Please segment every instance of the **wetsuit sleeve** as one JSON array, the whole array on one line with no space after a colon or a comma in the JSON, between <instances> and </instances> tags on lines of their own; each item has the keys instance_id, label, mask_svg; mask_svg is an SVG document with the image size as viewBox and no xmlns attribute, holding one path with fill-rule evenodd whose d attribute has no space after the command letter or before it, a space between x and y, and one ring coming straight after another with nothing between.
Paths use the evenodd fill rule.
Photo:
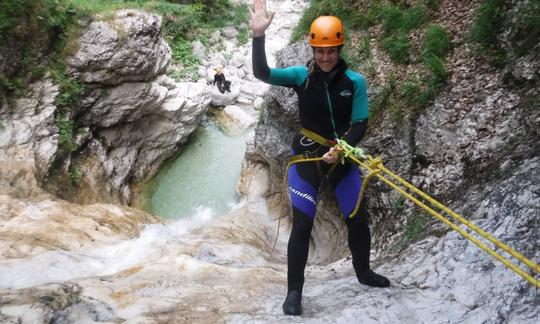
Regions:
<instances>
[{"instance_id":1,"label":"wetsuit sleeve","mask_svg":"<svg viewBox=\"0 0 540 324\"><path fill-rule=\"evenodd\" d=\"M353 81L354 87L352 114L351 119L352 125L350 130L346 134L344 138L350 145L354 145L358 144L366 132L368 121L368 101L366 81L362 75L351 70L347 70L346 73L349 78Z\"/></svg>"},{"instance_id":2,"label":"wetsuit sleeve","mask_svg":"<svg viewBox=\"0 0 540 324\"><path fill-rule=\"evenodd\" d=\"M290 86L297 86L302 84L308 76L307 68L302 66L295 66L284 68L269 68L266 57L265 50L265 36L258 37L253 37L252 61L254 77L262 81L273 85Z\"/></svg>"},{"instance_id":3,"label":"wetsuit sleeve","mask_svg":"<svg viewBox=\"0 0 540 324\"><path fill-rule=\"evenodd\" d=\"M353 146L357 145L363 137L367 129L368 121L367 117L366 119L360 121L353 124L352 125L350 129L343 137L344 140L349 144Z\"/></svg>"},{"instance_id":4,"label":"wetsuit sleeve","mask_svg":"<svg viewBox=\"0 0 540 324\"><path fill-rule=\"evenodd\" d=\"M354 124L368 118L368 105L367 88L366 83L364 77L360 74L352 71L348 69L345 73L353 82L354 86L353 103L351 120L353 124Z\"/></svg>"},{"instance_id":5,"label":"wetsuit sleeve","mask_svg":"<svg viewBox=\"0 0 540 324\"><path fill-rule=\"evenodd\" d=\"M267 62L265 50L265 36L258 37L253 37L252 46L252 64L254 76L261 81L268 82L270 74L270 69Z\"/></svg>"}]
</instances>

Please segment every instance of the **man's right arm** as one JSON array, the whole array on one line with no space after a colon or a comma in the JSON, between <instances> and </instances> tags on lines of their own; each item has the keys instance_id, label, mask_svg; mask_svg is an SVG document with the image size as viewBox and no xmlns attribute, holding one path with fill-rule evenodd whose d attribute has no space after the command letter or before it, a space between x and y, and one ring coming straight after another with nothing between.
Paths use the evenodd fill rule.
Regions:
<instances>
[{"instance_id":1,"label":"man's right arm","mask_svg":"<svg viewBox=\"0 0 540 324\"><path fill-rule=\"evenodd\" d=\"M264 82L268 81L270 74L270 69L267 62L265 50L265 35L257 37L253 37L252 46L252 64L254 76L258 79Z\"/></svg>"}]
</instances>

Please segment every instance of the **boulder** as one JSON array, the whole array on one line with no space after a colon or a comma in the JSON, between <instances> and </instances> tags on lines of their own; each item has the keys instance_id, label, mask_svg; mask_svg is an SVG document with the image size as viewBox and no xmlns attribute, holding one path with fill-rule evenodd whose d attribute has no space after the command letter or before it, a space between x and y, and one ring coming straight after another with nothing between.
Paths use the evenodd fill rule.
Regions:
<instances>
[{"instance_id":1,"label":"boulder","mask_svg":"<svg viewBox=\"0 0 540 324\"><path fill-rule=\"evenodd\" d=\"M74 75L80 76L81 80L86 83L98 83L108 85L118 85L124 82L145 81L153 79L159 75L164 73L171 62L171 49L161 36L162 18L156 15L150 14L143 11L129 9L115 12L110 20L98 20L91 23L89 27L84 30L79 40L78 50L68 61Z\"/></svg>"}]
</instances>

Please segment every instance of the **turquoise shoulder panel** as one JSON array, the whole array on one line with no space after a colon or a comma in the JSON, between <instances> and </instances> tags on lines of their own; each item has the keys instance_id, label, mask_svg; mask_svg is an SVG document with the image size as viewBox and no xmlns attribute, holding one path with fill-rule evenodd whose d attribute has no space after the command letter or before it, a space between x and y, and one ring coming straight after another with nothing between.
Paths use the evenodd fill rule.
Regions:
<instances>
[{"instance_id":1,"label":"turquoise shoulder panel","mask_svg":"<svg viewBox=\"0 0 540 324\"><path fill-rule=\"evenodd\" d=\"M270 84L277 85L300 85L304 82L308 75L307 67L301 66L290 66L292 67L280 68L270 68L270 75L268 81Z\"/></svg>"},{"instance_id":2,"label":"turquoise shoulder panel","mask_svg":"<svg viewBox=\"0 0 540 324\"><path fill-rule=\"evenodd\" d=\"M366 81L362 75L349 69L346 69L345 73L349 79L353 81L354 89L353 101L352 114L352 123L354 123L368 118L368 101Z\"/></svg>"}]
</instances>

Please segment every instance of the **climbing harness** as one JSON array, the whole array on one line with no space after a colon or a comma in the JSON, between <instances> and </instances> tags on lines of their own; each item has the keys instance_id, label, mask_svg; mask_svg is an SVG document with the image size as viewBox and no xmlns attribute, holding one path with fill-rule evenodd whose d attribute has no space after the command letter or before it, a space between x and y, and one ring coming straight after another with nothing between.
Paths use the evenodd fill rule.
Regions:
<instances>
[{"instance_id":1,"label":"climbing harness","mask_svg":"<svg viewBox=\"0 0 540 324\"><path fill-rule=\"evenodd\" d=\"M350 145L343 140L338 139L334 142L340 150L341 164L348 160L367 170L367 174L364 179L359 197L354 211L348 216L353 218L364 196L368 181L372 178L376 177L397 191L402 195L429 213L472 242L513 271L538 288L540 288L540 281L482 242L438 212L433 208L436 208L445 213L499 248L503 250L530 268L535 274L540 274L540 266L535 263L492 236L433 198L400 177L385 167L379 157L374 158L366 153L363 149L354 147ZM287 166L284 177L286 183L288 170L291 165L295 163L303 163L321 161L323 157L307 157L300 155L291 157ZM318 143L327 146L332 146L332 142L306 129L301 129L302 133ZM421 201L410 193L406 191L407 189L421 197L425 202ZM279 233L279 219L278 221L278 235ZM274 244L274 248L277 241L277 236ZM426 204L427 203L431 204L431 207Z\"/></svg>"}]
</instances>

